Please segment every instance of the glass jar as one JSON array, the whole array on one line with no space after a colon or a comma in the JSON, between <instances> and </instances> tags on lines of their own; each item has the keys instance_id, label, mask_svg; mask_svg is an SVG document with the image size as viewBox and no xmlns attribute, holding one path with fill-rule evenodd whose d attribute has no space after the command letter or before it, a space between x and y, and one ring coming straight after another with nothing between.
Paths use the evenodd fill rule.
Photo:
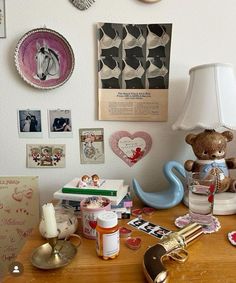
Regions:
<instances>
[{"instance_id":1,"label":"glass jar","mask_svg":"<svg viewBox=\"0 0 236 283\"><path fill-rule=\"evenodd\" d=\"M55 213L57 225L57 227L59 231L58 239L63 239L69 236L75 232L77 230L78 226L78 221L76 216L75 216L73 207L72 207L68 205L56 205L55 208ZM46 238L45 233L45 224L43 216L42 217L39 226L39 230L42 236Z\"/></svg>"}]
</instances>

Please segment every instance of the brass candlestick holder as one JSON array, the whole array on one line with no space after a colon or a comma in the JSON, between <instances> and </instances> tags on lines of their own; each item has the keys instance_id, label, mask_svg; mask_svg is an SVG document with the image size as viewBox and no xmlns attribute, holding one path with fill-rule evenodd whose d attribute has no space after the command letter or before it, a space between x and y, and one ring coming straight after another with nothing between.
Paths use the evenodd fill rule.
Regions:
<instances>
[{"instance_id":1,"label":"brass candlestick holder","mask_svg":"<svg viewBox=\"0 0 236 283\"><path fill-rule=\"evenodd\" d=\"M77 253L77 248L80 246L81 242L81 237L75 234L71 234L69 237L64 240L58 240L58 237L55 237L47 239L48 243L42 245L34 250L31 256L31 263L36 267L40 269L54 269L62 267L66 265L71 262L71 261ZM70 236L71 237L76 237L79 241L77 245L75 245L69 241Z\"/></svg>"}]
</instances>

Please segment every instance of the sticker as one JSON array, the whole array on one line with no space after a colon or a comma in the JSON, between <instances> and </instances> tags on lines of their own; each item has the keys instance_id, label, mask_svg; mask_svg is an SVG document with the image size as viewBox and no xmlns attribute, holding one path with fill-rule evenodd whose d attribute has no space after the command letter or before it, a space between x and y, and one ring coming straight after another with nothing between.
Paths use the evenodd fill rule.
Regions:
<instances>
[{"instance_id":1,"label":"sticker","mask_svg":"<svg viewBox=\"0 0 236 283\"><path fill-rule=\"evenodd\" d=\"M136 218L128 222L127 224L136 228L137 229L142 231L148 234L158 238L161 239L165 236L171 233L171 231L166 228L163 227L156 224L154 224L141 218L137 218L139 217Z\"/></svg>"}]
</instances>

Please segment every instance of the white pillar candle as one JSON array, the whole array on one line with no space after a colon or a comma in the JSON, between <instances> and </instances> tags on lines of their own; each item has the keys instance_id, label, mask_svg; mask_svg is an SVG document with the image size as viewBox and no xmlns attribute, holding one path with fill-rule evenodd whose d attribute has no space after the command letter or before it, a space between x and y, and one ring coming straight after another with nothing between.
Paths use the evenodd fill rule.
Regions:
<instances>
[{"instance_id":1,"label":"white pillar candle","mask_svg":"<svg viewBox=\"0 0 236 283\"><path fill-rule=\"evenodd\" d=\"M54 207L52 203L47 203L42 206L43 212L43 214L45 226L46 237L48 238L52 238L58 236L57 224L56 222L55 211Z\"/></svg>"}]
</instances>

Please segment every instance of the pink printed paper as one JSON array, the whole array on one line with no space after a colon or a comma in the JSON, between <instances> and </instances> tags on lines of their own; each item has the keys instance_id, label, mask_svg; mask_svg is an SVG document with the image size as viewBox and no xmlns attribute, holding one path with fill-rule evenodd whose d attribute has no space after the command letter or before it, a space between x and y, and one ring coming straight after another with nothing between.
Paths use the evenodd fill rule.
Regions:
<instances>
[{"instance_id":1,"label":"pink printed paper","mask_svg":"<svg viewBox=\"0 0 236 283\"><path fill-rule=\"evenodd\" d=\"M28 237L39 222L39 207L38 184L38 177L32 176L10 176L6 177L0 177L0 263L4 273L8 271L9 266L15 259L18 253Z\"/></svg>"},{"instance_id":2,"label":"pink printed paper","mask_svg":"<svg viewBox=\"0 0 236 283\"><path fill-rule=\"evenodd\" d=\"M130 132L124 131L118 131L113 134L110 138L110 145L114 153L126 163L127 165L131 167L141 160L143 157L147 155L151 148L152 144L152 139L150 135L148 133L140 131L133 134L128 133Z\"/></svg>"}]
</instances>

